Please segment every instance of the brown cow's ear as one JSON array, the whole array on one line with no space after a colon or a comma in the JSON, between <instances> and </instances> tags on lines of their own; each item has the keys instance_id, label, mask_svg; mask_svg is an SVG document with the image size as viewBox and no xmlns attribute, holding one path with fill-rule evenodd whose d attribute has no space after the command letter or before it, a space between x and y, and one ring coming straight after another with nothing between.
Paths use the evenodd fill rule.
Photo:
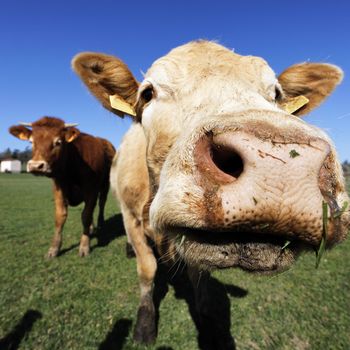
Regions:
<instances>
[{"instance_id":1,"label":"brown cow's ear","mask_svg":"<svg viewBox=\"0 0 350 350\"><path fill-rule=\"evenodd\" d=\"M338 84L342 81L343 73L341 69L335 65L318 63L300 63L292 66L286 69L278 78L279 82L283 89L285 97L281 102L282 105L288 104L288 100L301 95L305 97L310 101L292 114L301 116L306 114L321 104L332 92Z\"/></svg>"},{"instance_id":2,"label":"brown cow's ear","mask_svg":"<svg viewBox=\"0 0 350 350\"><path fill-rule=\"evenodd\" d=\"M22 140L30 140L32 133L32 131L24 126L22 125L14 125L16 126L12 126L9 128L9 132L14 136Z\"/></svg>"},{"instance_id":3,"label":"brown cow's ear","mask_svg":"<svg viewBox=\"0 0 350 350\"><path fill-rule=\"evenodd\" d=\"M65 141L69 143L73 141L79 136L80 132L77 128L73 127L70 127L66 129L65 136Z\"/></svg>"},{"instance_id":4,"label":"brown cow's ear","mask_svg":"<svg viewBox=\"0 0 350 350\"><path fill-rule=\"evenodd\" d=\"M79 54L72 59L72 67L89 89L102 104L108 110L122 117L124 116L125 111L117 109L115 105L112 107L110 100L110 96L114 96L132 107L136 102L136 98L139 84L138 83L126 65L119 59L113 56L103 54L86 52Z\"/></svg>"}]
</instances>

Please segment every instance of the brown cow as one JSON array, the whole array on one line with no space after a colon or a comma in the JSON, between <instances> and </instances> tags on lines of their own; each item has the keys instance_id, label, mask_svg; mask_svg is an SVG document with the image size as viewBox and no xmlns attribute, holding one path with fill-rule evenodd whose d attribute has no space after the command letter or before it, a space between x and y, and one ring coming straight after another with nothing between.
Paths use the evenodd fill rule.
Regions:
<instances>
[{"instance_id":1,"label":"brown cow","mask_svg":"<svg viewBox=\"0 0 350 350\"><path fill-rule=\"evenodd\" d=\"M134 123L123 140L117 162L113 167L111 183L120 200L126 229L136 253L141 296L134 336L137 342L151 342L156 336L155 313L152 297L152 290L157 263L146 237L151 238L167 259L177 255L190 267L190 276L196 287L202 272L217 268L238 267L249 271L264 272L280 271L289 267L302 251L317 249L323 240L328 248L345 239L350 221L349 209L344 210L348 200L341 168L332 142L324 132L299 118L319 105L334 89L342 79L342 71L332 64L302 63L290 67L277 78L266 62L258 57L239 55L215 43L204 41L197 41L178 47L152 65L141 84L137 82L125 64L115 57L97 53L82 53L73 59L73 67L91 91L107 109L118 115L129 114L134 116ZM204 289L196 289L197 306L203 318L208 300ZM323 225L323 201L328 205L328 221ZM329 228L325 238L325 226Z\"/></svg>"},{"instance_id":2,"label":"brown cow","mask_svg":"<svg viewBox=\"0 0 350 350\"><path fill-rule=\"evenodd\" d=\"M55 205L55 231L51 246L48 252L48 257L52 258L58 255L62 242L62 230L67 217L68 205L76 206L83 202L85 203L82 215L83 232L80 243L79 256L85 256L89 254L90 232L92 228L94 209L99 197L99 205L98 226L104 222L104 208L109 188L109 175L111 163L115 152L113 145L107 140L82 133L76 128L71 125L65 124L63 120L51 117L44 117L31 124L24 123L32 129L19 125L10 127L9 132L13 135L23 140L30 140L33 144L33 156L27 165L27 170L36 175L43 175L53 179L53 189Z\"/></svg>"}]
</instances>

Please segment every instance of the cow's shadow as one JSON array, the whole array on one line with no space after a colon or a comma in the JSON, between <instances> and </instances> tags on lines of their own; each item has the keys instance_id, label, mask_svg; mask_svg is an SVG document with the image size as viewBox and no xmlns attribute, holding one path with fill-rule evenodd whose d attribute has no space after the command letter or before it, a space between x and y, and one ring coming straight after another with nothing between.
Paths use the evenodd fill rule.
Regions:
<instances>
[{"instance_id":1,"label":"cow's shadow","mask_svg":"<svg viewBox=\"0 0 350 350\"><path fill-rule=\"evenodd\" d=\"M208 299L208 303L205 314L199 315L196 309L194 291L184 266L175 266L171 268L165 264L159 263L155 280L154 295L154 302L156 310L156 321L158 327L159 315L159 307L171 287L174 289L176 299L183 299L187 304L189 312L197 330L197 336L198 348L204 350L231 350L235 349L235 341L230 331L231 325L230 302L229 296L236 298L243 298L249 293L245 290L233 285L223 284L214 277L210 277L207 283ZM120 319L116 322L113 328L107 335L105 339L101 344L99 349L122 349L124 343L130 332L131 320ZM168 347L162 347L158 349L172 349Z\"/></svg>"},{"instance_id":2,"label":"cow's shadow","mask_svg":"<svg viewBox=\"0 0 350 350\"><path fill-rule=\"evenodd\" d=\"M120 213L111 217L106 220L101 227L97 227L94 231L90 238L97 238L97 244L91 248L93 249L97 247L104 247L108 245L115 239L126 234L121 213Z\"/></svg>"},{"instance_id":3,"label":"cow's shadow","mask_svg":"<svg viewBox=\"0 0 350 350\"><path fill-rule=\"evenodd\" d=\"M114 325L112 330L108 333L105 339L100 345L97 350L121 350L130 331L131 326L133 322L129 319L121 319L117 321L116 321Z\"/></svg>"},{"instance_id":4,"label":"cow's shadow","mask_svg":"<svg viewBox=\"0 0 350 350\"><path fill-rule=\"evenodd\" d=\"M171 287L173 288L177 299L183 299L187 304L189 312L197 330L197 334L198 348L204 350L215 350L213 349L230 350L235 349L235 341L230 331L231 325L230 302L229 296L236 298L244 298L249 292L237 286L222 283L215 278L210 276L207 283L208 299L207 307L204 315L199 315L196 307L193 287L187 274L186 267L180 264L172 266L162 263L158 256L158 266L154 286L154 295L153 297L156 310L157 326L159 319L159 307ZM126 339L129 335L131 326L131 320L127 319L117 320L112 330L107 334L105 339L100 345L99 349L122 349ZM121 214L117 214L106 221L100 232L96 232L97 243L94 248L108 245L111 241L125 233ZM167 347L160 348L161 349L172 349Z\"/></svg>"},{"instance_id":5,"label":"cow's shadow","mask_svg":"<svg viewBox=\"0 0 350 350\"><path fill-rule=\"evenodd\" d=\"M169 268L167 265L160 263L158 267L155 283L154 296L154 300L157 313L157 325L159 316L159 307L161 302L165 297L171 285L174 289L176 299L183 299L187 304L189 312L197 330L197 334L198 348L204 350L224 349L229 350L235 349L235 341L230 331L231 325L230 302L229 295L235 298L243 298L249 293L245 290L233 285L224 284L209 275L207 283L207 290L208 296L205 313L200 315L196 308L194 293L193 287L188 277L185 266L176 266ZM174 269L177 270L174 274Z\"/></svg>"},{"instance_id":6,"label":"cow's shadow","mask_svg":"<svg viewBox=\"0 0 350 350\"><path fill-rule=\"evenodd\" d=\"M18 348L23 338L25 338L32 328L34 324L38 319L42 318L42 314L38 311L34 310L28 310L10 333L7 334L4 338L0 339L0 349L5 350L14 350Z\"/></svg>"}]
</instances>

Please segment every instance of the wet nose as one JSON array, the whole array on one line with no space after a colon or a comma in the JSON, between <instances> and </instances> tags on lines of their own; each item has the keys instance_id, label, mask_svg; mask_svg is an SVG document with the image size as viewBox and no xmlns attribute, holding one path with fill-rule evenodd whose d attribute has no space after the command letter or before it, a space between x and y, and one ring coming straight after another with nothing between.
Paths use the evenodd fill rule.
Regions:
<instances>
[{"instance_id":1,"label":"wet nose","mask_svg":"<svg viewBox=\"0 0 350 350\"><path fill-rule=\"evenodd\" d=\"M45 161L38 161L30 160L27 164L27 170L28 172L39 173L45 173L49 171L49 167L47 162Z\"/></svg>"}]
</instances>

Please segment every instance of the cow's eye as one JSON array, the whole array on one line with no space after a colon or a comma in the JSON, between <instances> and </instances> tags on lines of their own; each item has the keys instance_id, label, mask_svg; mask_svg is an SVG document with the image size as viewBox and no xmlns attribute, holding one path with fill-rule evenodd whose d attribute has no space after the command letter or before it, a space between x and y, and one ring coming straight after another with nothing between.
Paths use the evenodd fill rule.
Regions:
<instances>
[{"instance_id":1,"label":"cow's eye","mask_svg":"<svg viewBox=\"0 0 350 350\"><path fill-rule=\"evenodd\" d=\"M154 91L152 86L148 87L144 90L142 91L141 96L142 100L146 103L150 102L152 99L154 95Z\"/></svg>"},{"instance_id":2,"label":"cow's eye","mask_svg":"<svg viewBox=\"0 0 350 350\"><path fill-rule=\"evenodd\" d=\"M62 140L60 139L56 139L54 142L54 146L60 146L62 144Z\"/></svg>"}]
</instances>

